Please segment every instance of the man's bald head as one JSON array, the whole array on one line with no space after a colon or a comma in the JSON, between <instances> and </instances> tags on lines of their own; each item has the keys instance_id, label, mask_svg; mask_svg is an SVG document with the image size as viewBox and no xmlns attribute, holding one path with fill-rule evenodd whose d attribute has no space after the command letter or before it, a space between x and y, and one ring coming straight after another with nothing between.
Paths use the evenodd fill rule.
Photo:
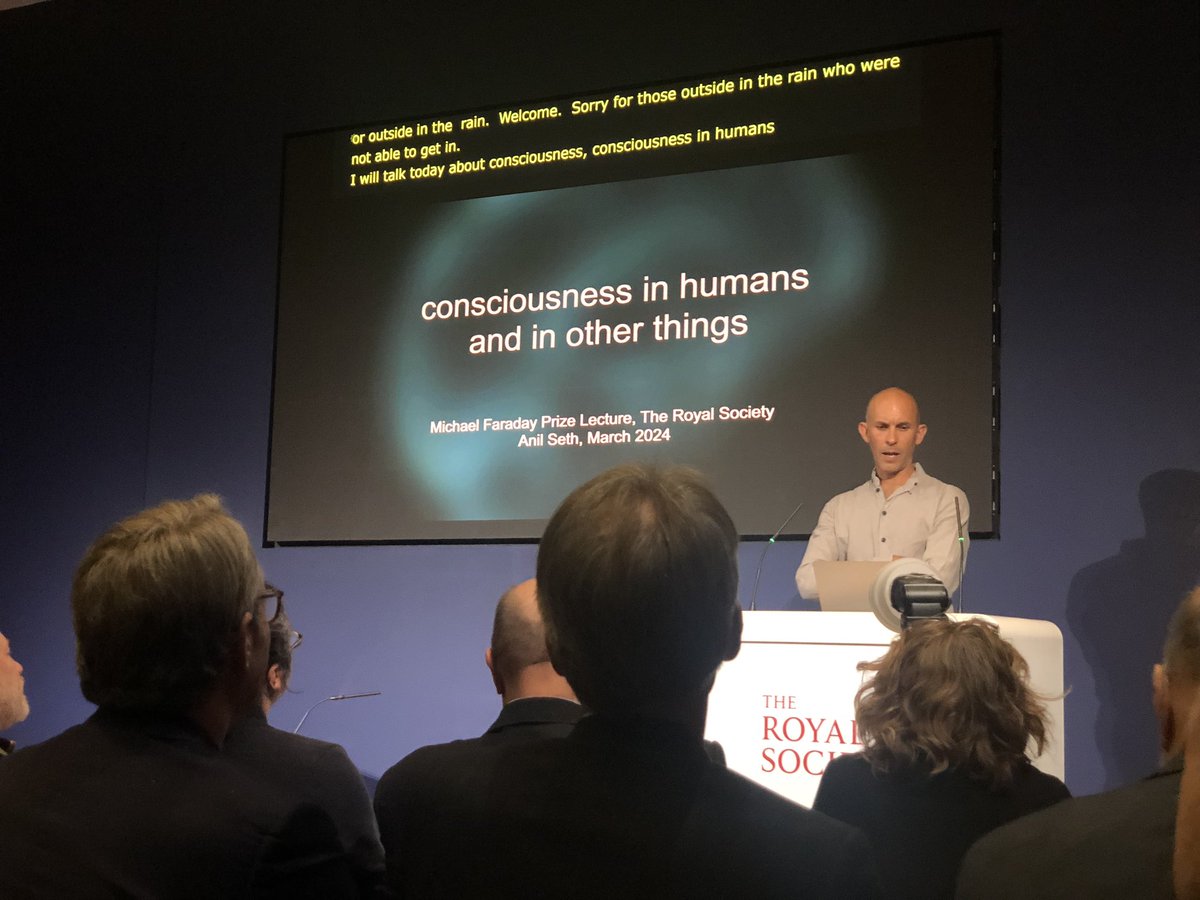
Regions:
<instances>
[{"instance_id":1,"label":"man's bald head","mask_svg":"<svg viewBox=\"0 0 1200 900\"><path fill-rule=\"evenodd\" d=\"M876 393L869 399L863 421L869 422L878 415L882 409L898 409L904 419L911 421L915 426L921 423L919 407L916 398L909 392L901 388L892 386L884 389Z\"/></svg>"},{"instance_id":2,"label":"man's bald head","mask_svg":"<svg viewBox=\"0 0 1200 900\"><path fill-rule=\"evenodd\" d=\"M914 450L923 442L927 427L921 423L919 407L913 395L897 387L890 387L876 393L868 402L864 420L858 424L859 435L871 450L876 474L884 486L886 497L897 486L904 483L915 469Z\"/></svg>"},{"instance_id":3,"label":"man's bald head","mask_svg":"<svg viewBox=\"0 0 1200 900\"><path fill-rule=\"evenodd\" d=\"M532 578L512 587L502 595L496 607L491 640L492 664L507 681L527 666L549 661L544 628L538 608L536 596L536 583Z\"/></svg>"},{"instance_id":4,"label":"man's bald head","mask_svg":"<svg viewBox=\"0 0 1200 900\"><path fill-rule=\"evenodd\" d=\"M527 696L552 696L574 699L574 695L566 681L553 670L547 649L544 624L538 607L535 579L529 579L511 587L501 597L496 607L490 646L485 657L498 693L502 695L505 703Z\"/></svg>"}]
</instances>

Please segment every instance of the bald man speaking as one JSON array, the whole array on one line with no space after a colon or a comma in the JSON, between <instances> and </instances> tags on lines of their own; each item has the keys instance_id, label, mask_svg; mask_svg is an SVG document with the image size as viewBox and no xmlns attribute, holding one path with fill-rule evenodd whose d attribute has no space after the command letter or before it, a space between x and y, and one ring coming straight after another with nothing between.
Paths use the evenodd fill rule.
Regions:
<instances>
[{"instance_id":1,"label":"bald man speaking","mask_svg":"<svg viewBox=\"0 0 1200 900\"><path fill-rule=\"evenodd\" d=\"M875 465L868 481L831 499L823 509L795 578L801 598L812 600L818 598L814 563L821 560L889 560L911 556L928 562L952 594L959 586L960 553L958 547L960 515L965 559L969 507L964 492L931 476L914 459L915 450L927 435L915 397L900 388L890 387L874 395L869 401L864 420L857 425L860 436L869 447Z\"/></svg>"}]
</instances>

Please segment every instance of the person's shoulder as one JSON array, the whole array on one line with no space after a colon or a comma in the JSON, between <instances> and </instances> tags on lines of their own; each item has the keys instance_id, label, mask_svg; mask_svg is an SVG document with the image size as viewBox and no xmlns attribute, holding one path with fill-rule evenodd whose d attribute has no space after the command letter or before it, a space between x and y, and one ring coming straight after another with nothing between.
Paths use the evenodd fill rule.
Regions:
<instances>
[{"instance_id":1,"label":"person's shoulder","mask_svg":"<svg viewBox=\"0 0 1200 900\"><path fill-rule=\"evenodd\" d=\"M772 834L789 834L793 837L814 838L821 841L838 842L851 838L858 833L856 829L822 813L802 806L752 781L741 774L714 766L709 778L710 798L714 806L730 823L741 822L744 826Z\"/></svg>"},{"instance_id":2,"label":"person's shoulder","mask_svg":"<svg viewBox=\"0 0 1200 900\"><path fill-rule=\"evenodd\" d=\"M1110 825L1121 825L1139 810L1153 811L1157 797L1164 797L1173 811L1181 773L1174 771L1160 774L1107 792L1079 797L1066 796L1058 802L1008 823L988 834L977 843L982 852L1008 851L1025 845L1045 847L1076 840L1083 832L1101 834ZM1035 770L1041 779L1050 779L1055 784L1061 785L1058 779Z\"/></svg>"},{"instance_id":3,"label":"person's shoulder","mask_svg":"<svg viewBox=\"0 0 1200 900\"><path fill-rule=\"evenodd\" d=\"M477 737L436 744L426 745L413 750L387 769L380 778L375 798L386 798L395 793L403 793L416 788L429 788L435 780L451 776L458 777L467 776L481 764L485 758L498 752L499 746Z\"/></svg>"},{"instance_id":4,"label":"person's shoulder","mask_svg":"<svg viewBox=\"0 0 1200 900\"><path fill-rule=\"evenodd\" d=\"M740 775L714 766L710 773L705 799L707 817L721 830L730 861L740 871L756 871L756 889L769 896L874 897L880 893L868 841L859 829L793 802ZM788 888L784 893L774 890L781 886Z\"/></svg>"},{"instance_id":5,"label":"person's shoulder","mask_svg":"<svg viewBox=\"0 0 1200 900\"><path fill-rule=\"evenodd\" d=\"M261 760L269 765L294 764L321 770L326 773L353 772L357 778L357 772L347 753L341 745L275 728L264 721L250 720L236 727L227 738L225 750L231 757Z\"/></svg>"},{"instance_id":6,"label":"person's shoulder","mask_svg":"<svg viewBox=\"0 0 1200 900\"><path fill-rule=\"evenodd\" d=\"M460 759L471 755L488 752L490 744L481 737L474 737L441 743L425 745L412 750L391 767L388 771L419 768L432 762Z\"/></svg>"},{"instance_id":7,"label":"person's shoulder","mask_svg":"<svg viewBox=\"0 0 1200 900\"><path fill-rule=\"evenodd\" d=\"M915 476L919 487L944 495L949 498L957 497L962 501L966 501L966 494L962 489L955 485L940 479L926 471L918 462L915 466Z\"/></svg>"},{"instance_id":8,"label":"person's shoulder","mask_svg":"<svg viewBox=\"0 0 1200 900\"><path fill-rule=\"evenodd\" d=\"M120 748L90 719L75 725L43 741L20 748L4 758L0 768L0 777L17 780L25 778L35 773L45 770L61 775L87 765L87 760L120 752Z\"/></svg>"},{"instance_id":9,"label":"person's shoulder","mask_svg":"<svg viewBox=\"0 0 1200 900\"><path fill-rule=\"evenodd\" d=\"M1054 803L1072 797L1065 783L1055 776L1042 771L1030 763L1026 762L1017 771L1015 783L1015 787L1023 793L1046 803Z\"/></svg>"},{"instance_id":10,"label":"person's shoulder","mask_svg":"<svg viewBox=\"0 0 1200 900\"><path fill-rule=\"evenodd\" d=\"M831 515L835 517L854 508L856 504L861 504L873 499L875 492L875 487L870 477L853 487L836 494L826 501L822 510L823 514Z\"/></svg>"},{"instance_id":11,"label":"person's shoulder","mask_svg":"<svg viewBox=\"0 0 1200 900\"><path fill-rule=\"evenodd\" d=\"M860 803L862 798L871 795L878 790L877 782L881 780L863 754L855 753L836 757L827 764L821 778L813 805L814 810L826 813L839 820L846 817Z\"/></svg>"},{"instance_id":12,"label":"person's shoulder","mask_svg":"<svg viewBox=\"0 0 1200 900\"><path fill-rule=\"evenodd\" d=\"M858 783L878 778L865 756L861 753L849 753L834 758L827 763L821 777L818 790L827 789L831 784Z\"/></svg>"},{"instance_id":13,"label":"person's shoulder","mask_svg":"<svg viewBox=\"0 0 1200 900\"><path fill-rule=\"evenodd\" d=\"M1074 888L1083 896L1131 896L1126 890L1134 883L1142 883L1145 896L1169 896L1141 881L1153 869L1169 871L1171 846L1180 774L1176 769L1103 793L1066 799L1016 819L982 836L967 853L960 873L959 892L965 898L1018 896L1039 886L1049 895L1059 896L1053 885Z\"/></svg>"},{"instance_id":14,"label":"person's shoulder","mask_svg":"<svg viewBox=\"0 0 1200 900\"><path fill-rule=\"evenodd\" d=\"M870 764L862 753L847 753L833 758L825 767L823 778L833 775L835 777L845 777L862 776L871 772Z\"/></svg>"},{"instance_id":15,"label":"person's shoulder","mask_svg":"<svg viewBox=\"0 0 1200 900\"><path fill-rule=\"evenodd\" d=\"M829 503L839 503L846 502L852 498L864 496L872 496L875 492L875 484L873 476L869 475L866 479L854 485L854 486L835 495L830 499Z\"/></svg>"}]
</instances>

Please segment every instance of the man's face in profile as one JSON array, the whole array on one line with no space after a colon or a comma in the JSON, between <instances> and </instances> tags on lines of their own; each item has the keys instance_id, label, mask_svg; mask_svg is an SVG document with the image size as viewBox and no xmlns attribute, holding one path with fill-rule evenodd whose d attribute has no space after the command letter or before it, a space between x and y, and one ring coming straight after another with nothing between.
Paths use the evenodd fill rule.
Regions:
<instances>
[{"instance_id":1,"label":"man's face in profile","mask_svg":"<svg viewBox=\"0 0 1200 900\"><path fill-rule=\"evenodd\" d=\"M23 666L11 657L9 642L4 635L0 633L0 728L6 728L23 720L29 715L29 706L24 690Z\"/></svg>"}]
</instances>

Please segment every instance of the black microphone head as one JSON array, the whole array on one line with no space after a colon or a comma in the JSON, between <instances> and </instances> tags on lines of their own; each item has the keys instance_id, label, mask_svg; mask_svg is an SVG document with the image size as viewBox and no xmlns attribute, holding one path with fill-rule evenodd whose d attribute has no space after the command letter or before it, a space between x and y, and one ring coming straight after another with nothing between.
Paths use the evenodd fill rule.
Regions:
<instances>
[{"instance_id":1,"label":"black microphone head","mask_svg":"<svg viewBox=\"0 0 1200 900\"><path fill-rule=\"evenodd\" d=\"M910 574L897 577L891 585L890 600L892 607L900 613L902 628L907 626L910 621L937 618L945 618L947 609L950 604L949 594L944 584L938 579L931 576L919 574Z\"/></svg>"}]
</instances>

